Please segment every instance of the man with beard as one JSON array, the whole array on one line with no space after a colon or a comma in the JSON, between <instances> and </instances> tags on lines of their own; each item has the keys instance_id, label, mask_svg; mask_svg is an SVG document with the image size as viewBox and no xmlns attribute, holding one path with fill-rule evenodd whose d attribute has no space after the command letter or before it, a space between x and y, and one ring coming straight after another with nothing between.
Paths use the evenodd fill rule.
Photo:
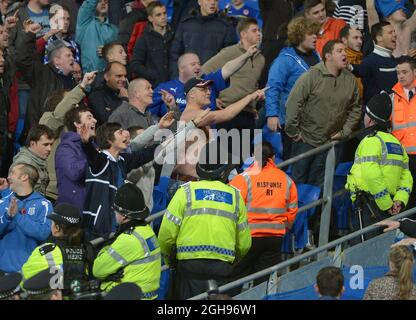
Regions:
<instances>
[{"instance_id":1,"label":"man with beard","mask_svg":"<svg viewBox=\"0 0 416 320\"><path fill-rule=\"evenodd\" d=\"M363 45L363 37L362 32L358 29L354 27L347 25L341 30L340 34L340 38L346 47L345 51L347 55L348 62L351 64L361 64L363 59L363 54L361 50ZM363 97L363 87L362 80L357 76L358 87L359 85L360 96L362 100Z\"/></svg>"}]
</instances>

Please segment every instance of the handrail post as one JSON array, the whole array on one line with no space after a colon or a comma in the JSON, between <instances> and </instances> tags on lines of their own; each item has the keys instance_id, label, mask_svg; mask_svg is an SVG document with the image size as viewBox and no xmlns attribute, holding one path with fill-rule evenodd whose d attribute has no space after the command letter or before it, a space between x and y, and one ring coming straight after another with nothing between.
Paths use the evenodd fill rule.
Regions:
<instances>
[{"instance_id":1,"label":"handrail post","mask_svg":"<svg viewBox=\"0 0 416 320\"><path fill-rule=\"evenodd\" d=\"M333 145L328 152L326 159L324 184L323 197L324 202L322 206L322 211L321 216L319 238L319 248L327 244L329 239L329 233L331 217L332 200L333 188L333 184L335 169L335 146ZM327 255L325 250L318 255L318 259L322 259Z\"/></svg>"}]
</instances>

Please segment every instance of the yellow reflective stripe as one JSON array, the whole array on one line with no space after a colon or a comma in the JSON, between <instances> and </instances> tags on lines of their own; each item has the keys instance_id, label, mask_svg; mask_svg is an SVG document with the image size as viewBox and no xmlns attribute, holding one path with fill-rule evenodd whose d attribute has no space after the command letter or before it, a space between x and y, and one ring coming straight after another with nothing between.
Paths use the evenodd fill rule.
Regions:
<instances>
[{"instance_id":1,"label":"yellow reflective stripe","mask_svg":"<svg viewBox=\"0 0 416 320\"><path fill-rule=\"evenodd\" d=\"M57 266L56 265L56 264L54 260L54 258L52 252L54 251L52 251L48 253L44 256L47 262L49 267Z\"/></svg>"},{"instance_id":2,"label":"yellow reflective stripe","mask_svg":"<svg viewBox=\"0 0 416 320\"><path fill-rule=\"evenodd\" d=\"M245 171L242 175L245 180L247 184L247 190L248 188L247 197L247 205L246 203L247 209L250 208L251 208L252 196L252 187L251 180L249 176Z\"/></svg>"},{"instance_id":3,"label":"yellow reflective stripe","mask_svg":"<svg viewBox=\"0 0 416 320\"><path fill-rule=\"evenodd\" d=\"M249 224L249 227L251 230L266 229L284 230L286 228L286 224L274 223L265 223L251 224L253 223Z\"/></svg>"},{"instance_id":4,"label":"yellow reflective stripe","mask_svg":"<svg viewBox=\"0 0 416 320\"><path fill-rule=\"evenodd\" d=\"M393 122L393 130L395 130L407 128L412 128L416 127L416 122L408 122L410 123L402 124L394 124Z\"/></svg>"},{"instance_id":5,"label":"yellow reflective stripe","mask_svg":"<svg viewBox=\"0 0 416 320\"><path fill-rule=\"evenodd\" d=\"M368 162L373 162L380 163L381 161L379 157L375 156L365 156L363 157L356 157L354 161L355 161L356 165L357 164Z\"/></svg>"},{"instance_id":6,"label":"yellow reflective stripe","mask_svg":"<svg viewBox=\"0 0 416 320\"><path fill-rule=\"evenodd\" d=\"M382 149L382 159L381 159L382 161L387 160L388 150L387 151L387 146L385 144L384 140L376 134L375 137L380 141Z\"/></svg>"},{"instance_id":7,"label":"yellow reflective stripe","mask_svg":"<svg viewBox=\"0 0 416 320\"><path fill-rule=\"evenodd\" d=\"M145 256L150 256L151 252L145 240L140 234L135 231L133 231L132 234L138 239L142 246L145 252Z\"/></svg>"},{"instance_id":8,"label":"yellow reflective stripe","mask_svg":"<svg viewBox=\"0 0 416 320\"><path fill-rule=\"evenodd\" d=\"M406 169L408 168L408 164L400 160L395 159L391 159L381 160L377 157L375 156L368 156L366 157L356 157L354 162L356 163L354 164L359 164L372 162L376 163L380 165L387 165L398 166L403 168Z\"/></svg>"},{"instance_id":9,"label":"yellow reflective stripe","mask_svg":"<svg viewBox=\"0 0 416 320\"><path fill-rule=\"evenodd\" d=\"M179 226L181 225L182 220L178 217L177 217L170 212L171 211L166 210L165 213L165 217L176 225Z\"/></svg>"},{"instance_id":10,"label":"yellow reflective stripe","mask_svg":"<svg viewBox=\"0 0 416 320\"><path fill-rule=\"evenodd\" d=\"M161 258L161 254L159 252L155 254L141 259L136 260L131 263L131 265L136 265L143 264L155 261Z\"/></svg>"},{"instance_id":11,"label":"yellow reflective stripe","mask_svg":"<svg viewBox=\"0 0 416 320\"><path fill-rule=\"evenodd\" d=\"M187 210L184 215L185 216L205 215L204 214L219 216L224 217L236 222L238 221L238 216L233 213L223 210L211 208L201 208L197 209L195 209Z\"/></svg>"},{"instance_id":12,"label":"yellow reflective stripe","mask_svg":"<svg viewBox=\"0 0 416 320\"><path fill-rule=\"evenodd\" d=\"M255 213L276 214L280 214L288 212L286 207L284 208L250 208L249 212L251 213Z\"/></svg>"},{"instance_id":13,"label":"yellow reflective stripe","mask_svg":"<svg viewBox=\"0 0 416 320\"><path fill-rule=\"evenodd\" d=\"M286 197L286 202L287 204L290 200L290 190L292 185L292 181L287 174L286 176L285 174L287 182Z\"/></svg>"},{"instance_id":14,"label":"yellow reflective stripe","mask_svg":"<svg viewBox=\"0 0 416 320\"><path fill-rule=\"evenodd\" d=\"M238 217L240 208L240 192L236 189L234 189L235 193L235 197L236 201L235 210L236 217ZM237 220L238 222L238 219Z\"/></svg>"},{"instance_id":15,"label":"yellow reflective stripe","mask_svg":"<svg viewBox=\"0 0 416 320\"><path fill-rule=\"evenodd\" d=\"M107 249L107 253L115 260L120 264L123 266L127 265L128 263L129 262L122 257L122 256L111 247Z\"/></svg>"},{"instance_id":16,"label":"yellow reflective stripe","mask_svg":"<svg viewBox=\"0 0 416 320\"><path fill-rule=\"evenodd\" d=\"M240 224L237 225L239 226L237 226L239 231L241 231L247 228L248 226L248 222L244 222Z\"/></svg>"},{"instance_id":17,"label":"yellow reflective stripe","mask_svg":"<svg viewBox=\"0 0 416 320\"><path fill-rule=\"evenodd\" d=\"M192 198L191 193L190 187L189 183L187 183L183 185L182 186L185 192L186 198L186 207L187 209L191 209Z\"/></svg>"}]
</instances>

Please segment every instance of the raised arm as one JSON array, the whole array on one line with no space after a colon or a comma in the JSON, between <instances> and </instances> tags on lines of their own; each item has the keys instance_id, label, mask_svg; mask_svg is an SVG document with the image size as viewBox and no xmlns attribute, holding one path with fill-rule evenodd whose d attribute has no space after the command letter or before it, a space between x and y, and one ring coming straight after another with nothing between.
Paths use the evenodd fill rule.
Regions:
<instances>
[{"instance_id":1,"label":"raised arm","mask_svg":"<svg viewBox=\"0 0 416 320\"><path fill-rule=\"evenodd\" d=\"M374 1L376 0L366 0L367 13L368 17L368 26L370 30L373 25L380 22L378 14L375 8L375 4Z\"/></svg>"},{"instance_id":2,"label":"raised arm","mask_svg":"<svg viewBox=\"0 0 416 320\"><path fill-rule=\"evenodd\" d=\"M96 14L96 7L99 1L100 0L85 0L81 6L78 12L77 21L77 29L88 23L94 19Z\"/></svg>"},{"instance_id":3,"label":"raised arm","mask_svg":"<svg viewBox=\"0 0 416 320\"><path fill-rule=\"evenodd\" d=\"M404 22L404 26L405 28L409 28L409 30L411 34L416 31L416 10L415 10L410 18L408 19Z\"/></svg>"},{"instance_id":4,"label":"raised arm","mask_svg":"<svg viewBox=\"0 0 416 320\"><path fill-rule=\"evenodd\" d=\"M36 52L36 33L41 29L41 25L32 23L29 21L25 21L23 24L25 29L18 33L16 44L16 64L18 69L23 75L28 84L32 87L36 85L36 80L41 72L43 65L40 61L39 57Z\"/></svg>"},{"instance_id":5,"label":"raised arm","mask_svg":"<svg viewBox=\"0 0 416 320\"><path fill-rule=\"evenodd\" d=\"M261 89L254 92L250 94L236 102L228 106L227 108L210 112L204 121L197 126L203 126L210 125L213 123L219 123L228 121L234 118L238 114L250 103L255 100L263 100L265 93L265 89Z\"/></svg>"},{"instance_id":6,"label":"raised arm","mask_svg":"<svg viewBox=\"0 0 416 320\"><path fill-rule=\"evenodd\" d=\"M252 58L259 50L258 51L257 45L252 45L247 51L238 57L226 63L221 70L224 80L226 80L232 76L235 73L246 63L248 59Z\"/></svg>"}]
</instances>

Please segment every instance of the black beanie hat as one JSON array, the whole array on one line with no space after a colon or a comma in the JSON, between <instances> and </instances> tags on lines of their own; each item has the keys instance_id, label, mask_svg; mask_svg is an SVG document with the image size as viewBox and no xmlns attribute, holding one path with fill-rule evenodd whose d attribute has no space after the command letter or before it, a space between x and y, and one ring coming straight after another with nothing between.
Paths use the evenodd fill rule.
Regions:
<instances>
[{"instance_id":1,"label":"black beanie hat","mask_svg":"<svg viewBox=\"0 0 416 320\"><path fill-rule=\"evenodd\" d=\"M382 93L374 95L370 100L365 108L365 113L372 119L379 123L387 123L390 119L392 111L392 104L391 100L389 96L386 92L382 92Z\"/></svg>"},{"instance_id":2,"label":"black beanie hat","mask_svg":"<svg viewBox=\"0 0 416 320\"><path fill-rule=\"evenodd\" d=\"M143 220L149 216L149 210L145 203L143 195L140 189L134 184L130 183L126 183L117 190L112 208L116 211L123 215L127 216L128 218L135 219Z\"/></svg>"}]
</instances>

